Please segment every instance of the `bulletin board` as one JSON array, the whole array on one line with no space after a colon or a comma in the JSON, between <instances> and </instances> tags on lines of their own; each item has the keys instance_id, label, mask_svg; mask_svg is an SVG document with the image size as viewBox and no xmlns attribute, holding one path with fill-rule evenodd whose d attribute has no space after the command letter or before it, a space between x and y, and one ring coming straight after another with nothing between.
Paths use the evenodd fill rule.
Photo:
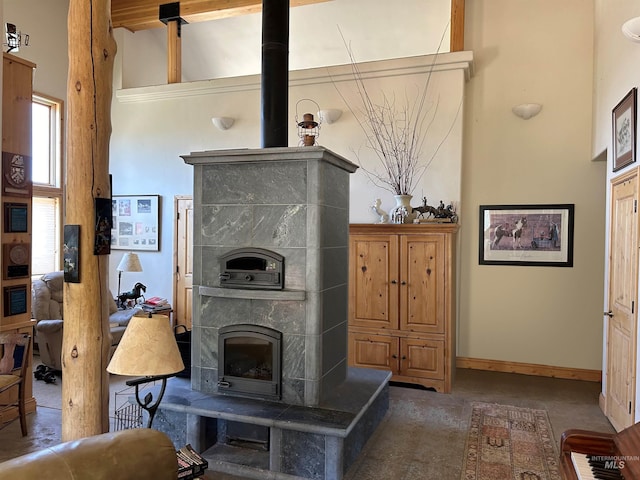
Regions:
<instances>
[{"instance_id":1,"label":"bulletin board","mask_svg":"<svg viewBox=\"0 0 640 480\"><path fill-rule=\"evenodd\" d=\"M159 251L159 219L160 195L112 195L112 232L111 245L112 249L132 250Z\"/></svg>"}]
</instances>

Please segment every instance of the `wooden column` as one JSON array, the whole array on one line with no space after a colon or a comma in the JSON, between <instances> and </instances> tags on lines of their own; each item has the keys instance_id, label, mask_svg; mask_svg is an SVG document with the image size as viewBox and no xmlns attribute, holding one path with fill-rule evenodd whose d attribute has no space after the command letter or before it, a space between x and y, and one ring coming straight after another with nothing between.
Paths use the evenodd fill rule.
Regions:
<instances>
[{"instance_id":1,"label":"wooden column","mask_svg":"<svg viewBox=\"0 0 640 480\"><path fill-rule=\"evenodd\" d=\"M94 202L96 198L110 198L108 155L111 126L112 77L116 46L112 33L110 14L110 0L70 0L68 17L69 33L68 119L66 211L66 224L80 225L79 265L80 271L80 283L65 283L64 292L65 315L62 360L63 369L62 398L62 440L67 441L109 431L108 406L109 385L106 369L110 345L107 302L109 293L107 282L109 255L94 255L95 223L95 209Z\"/></svg>"},{"instance_id":2,"label":"wooden column","mask_svg":"<svg viewBox=\"0 0 640 480\"><path fill-rule=\"evenodd\" d=\"M168 83L181 83L181 27L180 20L176 20L167 22L167 30L168 42L167 46L168 58Z\"/></svg>"},{"instance_id":3,"label":"wooden column","mask_svg":"<svg viewBox=\"0 0 640 480\"><path fill-rule=\"evenodd\" d=\"M450 52L464 51L464 35L465 13L465 0L451 0L450 41Z\"/></svg>"}]
</instances>

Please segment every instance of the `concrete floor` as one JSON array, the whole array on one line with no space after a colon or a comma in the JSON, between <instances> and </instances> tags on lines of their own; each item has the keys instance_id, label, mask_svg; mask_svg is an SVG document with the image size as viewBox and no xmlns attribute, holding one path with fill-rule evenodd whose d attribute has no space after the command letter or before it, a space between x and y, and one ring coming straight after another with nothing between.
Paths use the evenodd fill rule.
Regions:
<instances>
[{"instance_id":1,"label":"concrete floor","mask_svg":"<svg viewBox=\"0 0 640 480\"><path fill-rule=\"evenodd\" d=\"M421 479L460 480L466 434L471 410L471 402L478 401L499 403L547 410L558 447L562 432L570 428L579 428L607 432L615 432L597 405L600 387L598 383L459 369L456 376L452 394L442 394L400 386L391 386L389 412L366 446L363 452L345 476L345 480L416 480ZM0 430L0 462L60 442L61 418L59 403L56 409L54 389L61 386L48 385L50 393L47 397L48 406L39 406L36 413L28 415L29 436L21 438L19 422L15 421ZM234 478L209 472L206 478L230 480ZM116 391L122 390L122 380L114 380L111 399ZM36 382L35 395L45 387L41 382Z\"/></svg>"}]
</instances>

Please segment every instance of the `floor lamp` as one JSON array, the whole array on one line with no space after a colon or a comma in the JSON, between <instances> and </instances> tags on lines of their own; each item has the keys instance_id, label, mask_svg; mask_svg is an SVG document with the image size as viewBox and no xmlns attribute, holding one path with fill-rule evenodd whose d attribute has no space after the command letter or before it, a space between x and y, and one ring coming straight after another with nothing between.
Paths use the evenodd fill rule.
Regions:
<instances>
[{"instance_id":1,"label":"floor lamp","mask_svg":"<svg viewBox=\"0 0 640 480\"><path fill-rule=\"evenodd\" d=\"M147 411L149 415L147 427L151 427L153 419L164 394L166 387L167 380L185 368L168 316L162 315L144 314L139 316L135 314L131 319L123 335L106 370L110 373L125 376L137 376L141 377L124 382L129 386L135 386L135 398L140 407ZM161 388L155 403L153 399L153 395L150 391L141 400L139 390L140 386L157 380L162 380Z\"/></svg>"},{"instance_id":2,"label":"floor lamp","mask_svg":"<svg viewBox=\"0 0 640 480\"><path fill-rule=\"evenodd\" d=\"M142 272L143 270L137 253L127 252L122 258L117 267L118 275L118 292L117 296L118 300L118 307L123 309L124 305L120 302L119 298L121 294L121 276L123 271L128 272Z\"/></svg>"}]
</instances>

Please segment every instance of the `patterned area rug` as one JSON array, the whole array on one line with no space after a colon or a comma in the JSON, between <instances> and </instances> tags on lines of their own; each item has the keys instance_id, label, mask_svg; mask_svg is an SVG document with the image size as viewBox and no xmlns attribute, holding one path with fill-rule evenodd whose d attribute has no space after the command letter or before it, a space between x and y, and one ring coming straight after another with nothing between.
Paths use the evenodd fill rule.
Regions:
<instances>
[{"instance_id":1,"label":"patterned area rug","mask_svg":"<svg viewBox=\"0 0 640 480\"><path fill-rule=\"evenodd\" d=\"M560 480L558 456L552 431L546 410L538 410L505 405L474 402L472 406L472 412L466 446L462 476L462 480Z\"/></svg>"}]
</instances>

